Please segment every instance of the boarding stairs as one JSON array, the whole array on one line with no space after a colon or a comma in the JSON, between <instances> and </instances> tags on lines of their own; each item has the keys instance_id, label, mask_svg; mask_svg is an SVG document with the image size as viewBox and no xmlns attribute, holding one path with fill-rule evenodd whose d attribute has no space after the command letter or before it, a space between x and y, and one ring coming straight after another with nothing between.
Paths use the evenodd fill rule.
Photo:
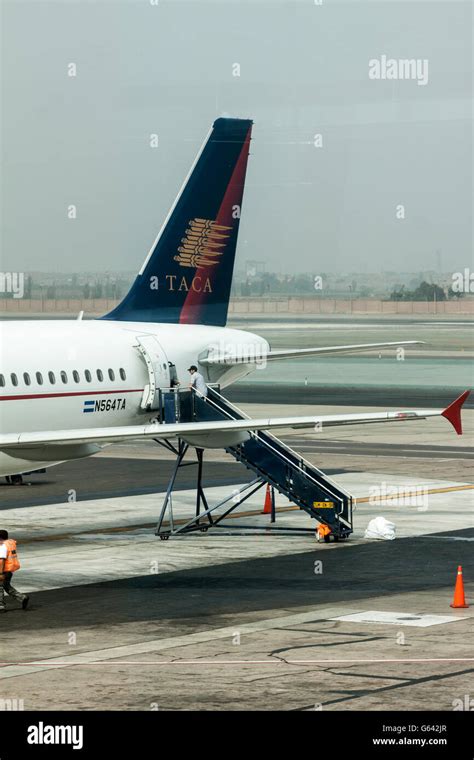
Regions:
<instances>
[{"instance_id":1,"label":"boarding stairs","mask_svg":"<svg viewBox=\"0 0 474 760\"><path fill-rule=\"evenodd\" d=\"M298 507L320 523L328 525L335 540L346 539L352 532L352 497L320 470L276 437L265 431L249 431L247 439L240 443L226 448L227 452L254 474L253 480L215 506L209 507L202 486L203 450L196 448L198 471L196 514L193 519L177 524L173 521L172 504L172 493L178 468L184 465L183 460L189 446L180 440L177 449L168 443L177 456L177 463L169 485L157 528L157 535L165 539L170 535L197 530L203 531L216 526L249 496L261 487L267 484L288 498L290 502ZM208 387L207 398L194 391L172 391L163 395L163 423L194 421L199 422L231 419L238 420L249 418L245 413L222 396L217 387ZM164 517L170 511L169 527L164 529Z\"/></svg>"}]
</instances>

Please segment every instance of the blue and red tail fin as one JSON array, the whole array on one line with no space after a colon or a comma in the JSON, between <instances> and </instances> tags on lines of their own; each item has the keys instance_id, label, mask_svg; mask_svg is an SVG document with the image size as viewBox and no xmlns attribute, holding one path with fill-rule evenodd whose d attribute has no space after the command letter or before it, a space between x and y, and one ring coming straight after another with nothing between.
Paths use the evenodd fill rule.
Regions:
<instances>
[{"instance_id":1,"label":"blue and red tail fin","mask_svg":"<svg viewBox=\"0 0 474 760\"><path fill-rule=\"evenodd\" d=\"M120 304L102 319L116 320L198 324L225 326L226 323L251 134L252 120L219 118L215 122L131 289Z\"/></svg>"}]
</instances>

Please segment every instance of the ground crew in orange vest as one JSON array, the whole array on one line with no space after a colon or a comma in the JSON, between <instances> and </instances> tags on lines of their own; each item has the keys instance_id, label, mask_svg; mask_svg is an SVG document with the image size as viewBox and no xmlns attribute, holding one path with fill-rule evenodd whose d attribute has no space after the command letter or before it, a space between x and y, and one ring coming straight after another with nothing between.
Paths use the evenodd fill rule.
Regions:
<instances>
[{"instance_id":1,"label":"ground crew in orange vest","mask_svg":"<svg viewBox=\"0 0 474 760\"><path fill-rule=\"evenodd\" d=\"M16 541L9 538L7 530L0 530L0 612L6 612L5 599L5 593L20 602L23 609L26 609L29 601L29 596L21 593L11 585L12 574L20 568L16 547Z\"/></svg>"}]
</instances>

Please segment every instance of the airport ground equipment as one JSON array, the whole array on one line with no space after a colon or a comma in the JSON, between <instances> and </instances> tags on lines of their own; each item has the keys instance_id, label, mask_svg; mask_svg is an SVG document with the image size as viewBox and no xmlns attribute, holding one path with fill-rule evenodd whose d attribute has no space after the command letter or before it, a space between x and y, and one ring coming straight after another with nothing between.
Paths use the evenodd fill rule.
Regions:
<instances>
[{"instance_id":1,"label":"airport ground equipment","mask_svg":"<svg viewBox=\"0 0 474 760\"><path fill-rule=\"evenodd\" d=\"M206 531L212 527L222 527L221 522L259 489L268 484L287 497L290 501L319 522L328 525L334 540L345 540L352 532L352 497L322 472L275 436L264 431L249 431L245 440L236 445L229 446L225 450L254 474L254 478L239 488L235 488L229 496L210 507L202 483L204 462L203 449L196 448L196 461L184 461L191 446L179 438L177 446L167 440L158 442L176 455L175 467L171 476L157 525L156 534L164 539L194 531ZM162 423L232 419L246 419L247 415L221 395L217 387L209 387L208 396L204 397L193 391L179 391L175 389L163 393L162 406ZM195 515L187 521L176 521L173 516L173 493L179 468L192 464L197 465L196 486L196 506ZM239 526L239 530L249 526Z\"/></svg>"}]
</instances>

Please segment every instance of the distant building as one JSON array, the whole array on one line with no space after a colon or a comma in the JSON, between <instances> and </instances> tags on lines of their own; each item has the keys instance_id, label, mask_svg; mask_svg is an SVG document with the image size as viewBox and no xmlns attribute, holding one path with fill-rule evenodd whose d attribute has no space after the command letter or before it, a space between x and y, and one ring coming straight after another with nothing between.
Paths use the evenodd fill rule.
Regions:
<instances>
[{"instance_id":1,"label":"distant building","mask_svg":"<svg viewBox=\"0 0 474 760\"><path fill-rule=\"evenodd\" d=\"M245 269L247 278L251 277L255 277L265 273L265 262L263 261L251 260L247 260Z\"/></svg>"}]
</instances>

